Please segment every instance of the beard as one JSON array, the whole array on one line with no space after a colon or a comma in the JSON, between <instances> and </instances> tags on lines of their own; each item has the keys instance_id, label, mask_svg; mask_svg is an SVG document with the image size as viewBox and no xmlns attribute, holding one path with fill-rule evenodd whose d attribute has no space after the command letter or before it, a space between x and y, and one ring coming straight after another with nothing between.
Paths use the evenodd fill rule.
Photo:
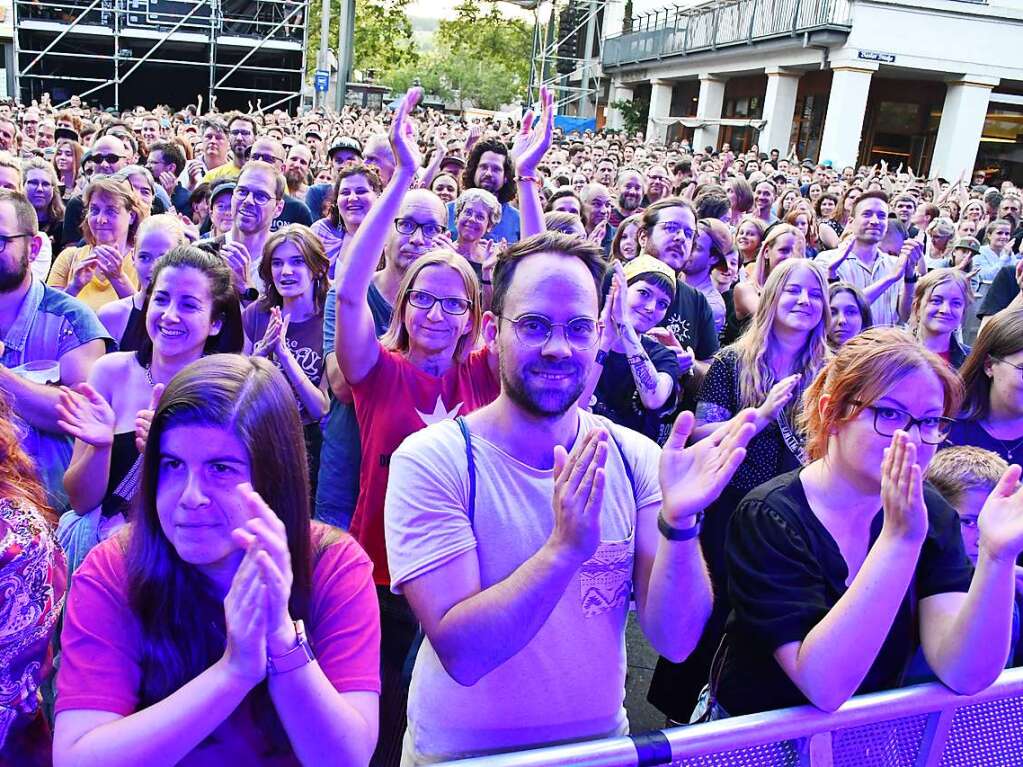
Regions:
<instances>
[{"instance_id":1,"label":"beard","mask_svg":"<svg viewBox=\"0 0 1023 767\"><path fill-rule=\"evenodd\" d=\"M537 418L548 419L560 417L576 404L584 389L583 377L578 366L573 364L573 371L576 375L570 386L562 390L549 390L530 385L521 371L508 369L502 356L500 363L500 372L502 389L514 403L527 413Z\"/></svg>"},{"instance_id":2,"label":"beard","mask_svg":"<svg viewBox=\"0 0 1023 767\"><path fill-rule=\"evenodd\" d=\"M0 258L0 293L8 293L14 291L22 285L28 273L30 264L29 263L27 248L11 267Z\"/></svg>"},{"instance_id":3,"label":"beard","mask_svg":"<svg viewBox=\"0 0 1023 767\"><path fill-rule=\"evenodd\" d=\"M285 172L285 178L289 191L293 191L301 187L301 185L306 181L306 176L300 169L290 169Z\"/></svg>"}]
</instances>

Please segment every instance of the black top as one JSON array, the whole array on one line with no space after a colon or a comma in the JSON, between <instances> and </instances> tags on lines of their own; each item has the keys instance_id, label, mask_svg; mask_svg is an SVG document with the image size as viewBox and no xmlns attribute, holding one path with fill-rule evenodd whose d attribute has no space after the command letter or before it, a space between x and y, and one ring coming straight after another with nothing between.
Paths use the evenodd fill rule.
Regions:
<instances>
[{"instance_id":1,"label":"black top","mask_svg":"<svg viewBox=\"0 0 1023 767\"><path fill-rule=\"evenodd\" d=\"M752 315L748 315L740 321L736 315L734 301L734 287L722 294L726 308L726 316L725 323L720 332L719 337L719 342L722 347L728 346L738 340L751 322Z\"/></svg>"},{"instance_id":2,"label":"black top","mask_svg":"<svg viewBox=\"0 0 1023 767\"><path fill-rule=\"evenodd\" d=\"M822 620L847 590L848 568L833 538L809 507L797 469L755 489L742 500L729 526L726 552L729 594L734 608L727 625L728 646L718 690L718 701L733 716L804 704L808 701L773 658L774 651L785 644L802 640ZM964 551L957 514L931 485L924 484L924 493L930 526L917 563L915 579L901 605L882 648L856 693L860 694L899 687L907 664L919 644L915 614L917 601L937 594L968 591L973 569ZM871 547L882 530L883 512L879 511L871 524Z\"/></svg>"},{"instance_id":3,"label":"black top","mask_svg":"<svg viewBox=\"0 0 1023 767\"><path fill-rule=\"evenodd\" d=\"M110 517L120 513L127 513L129 504L134 492L124 492L122 496L115 493L118 487L132 469L140 455L135 444L135 430L127 432L115 433L111 449L110 469L105 496L102 502L102 510L103 516ZM133 488L137 487L137 483L130 483ZM125 499L124 495L130 496Z\"/></svg>"},{"instance_id":4,"label":"black top","mask_svg":"<svg viewBox=\"0 0 1023 767\"><path fill-rule=\"evenodd\" d=\"M1015 276L1015 266L1008 265L1000 268L996 274L982 302L976 313L978 317L991 316L1006 308L1019 293L1020 289Z\"/></svg>"},{"instance_id":5,"label":"black top","mask_svg":"<svg viewBox=\"0 0 1023 767\"><path fill-rule=\"evenodd\" d=\"M615 423L642 433L660 444L667 438L671 427L670 417L674 411L676 404L677 384L662 407L656 410L646 409L641 400L626 355L611 350L607 356L594 394L596 401L593 407L593 413L605 416ZM676 355L655 340L641 336L642 345L658 373L666 372L675 383L680 375Z\"/></svg>"},{"instance_id":6,"label":"black top","mask_svg":"<svg viewBox=\"0 0 1023 767\"><path fill-rule=\"evenodd\" d=\"M777 419L751 439L747 447L746 457L728 485L744 494L761 484L800 465L800 458L788 445ZM739 385L738 354L733 348L724 348L715 357L703 381L698 398L696 416L706 422L722 422L728 420L741 410ZM793 447L803 448L802 440L789 422L789 416L783 415Z\"/></svg>"},{"instance_id":7,"label":"black top","mask_svg":"<svg viewBox=\"0 0 1023 767\"><path fill-rule=\"evenodd\" d=\"M1023 460L1023 439L999 440L990 435L977 420L960 418L956 420L946 441L938 449L956 446L973 446L985 449L996 453L1009 463L1017 463Z\"/></svg>"},{"instance_id":8,"label":"black top","mask_svg":"<svg viewBox=\"0 0 1023 767\"><path fill-rule=\"evenodd\" d=\"M148 337L146 328L144 315L141 309L136 308L133 301L129 316L122 335L118 343L118 347L119 351L137 351L141 348L143 343Z\"/></svg>"},{"instance_id":9,"label":"black top","mask_svg":"<svg viewBox=\"0 0 1023 767\"><path fill-rule=\"evenodd\" d=\"M659 325L670 330L682 346L692 348L697 360L708 360L718 351L719 345L712 312L705 296L698 290L678 280L676 287L675 299Z\"/></svg>"}]
</instances>

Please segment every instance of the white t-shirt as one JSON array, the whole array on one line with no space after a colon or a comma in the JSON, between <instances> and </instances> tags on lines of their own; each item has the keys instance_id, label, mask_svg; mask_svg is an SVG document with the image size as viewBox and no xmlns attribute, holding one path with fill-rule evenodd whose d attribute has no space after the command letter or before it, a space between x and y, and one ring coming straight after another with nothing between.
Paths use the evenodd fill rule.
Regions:
<instances>
[{"instance_id":1,"label":"white t-shirt","mask_svg":"<svg viewBox=\"0 0 1023 767\"><path fill-rule=\"evenodd\" d=\"M594 427L611 428L631 467L635 484L635 496L618 449L612 441L606 466L607 480L601 518L601 543L594 556L580 568L542 628L520 652L471 687L461 686L446 673L428 640L423 642L412 673L404 764L420 764L553 743L626 734L628 725L623 705L626 667L625 624L632 589L637 509L662 501L658 479L659 448L652 440L581 410L579 440ZM504 580L542 547L553 529L553 470L535 470L476 434L471 437L476 476L475 520L471 526L468 515L469 484L465 442L456 422L448 420L412 434L392 456L385 506L385 529L392 589L400 594L402 584L433 570L475 548L483 590Z\"/></svg>"}]
</instances>

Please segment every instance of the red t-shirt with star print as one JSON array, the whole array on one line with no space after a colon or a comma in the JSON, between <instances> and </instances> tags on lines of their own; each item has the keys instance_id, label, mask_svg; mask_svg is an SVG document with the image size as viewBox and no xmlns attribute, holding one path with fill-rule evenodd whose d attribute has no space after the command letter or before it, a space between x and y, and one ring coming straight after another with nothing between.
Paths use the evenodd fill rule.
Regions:
<instances>
[{"instance_id":1,"label":"red t-shirt with star print","mask_svg":"<svg viewBox=\"0 0 1023 767\"><path fill-rule=\"evenodd\" d=\"M416 367L401 354L381 347L377 362L364 379L352 387L361 445L360 491L350 531L370 556L374 565L375 584L389 586L383 518L390 457L406 437L430 424L474 411L496 399L500 389L499 381L492 371L489 352L485 349L473 352L466 361L450 368L442 376L434 376Z\"/></svg>"}]
</instances>

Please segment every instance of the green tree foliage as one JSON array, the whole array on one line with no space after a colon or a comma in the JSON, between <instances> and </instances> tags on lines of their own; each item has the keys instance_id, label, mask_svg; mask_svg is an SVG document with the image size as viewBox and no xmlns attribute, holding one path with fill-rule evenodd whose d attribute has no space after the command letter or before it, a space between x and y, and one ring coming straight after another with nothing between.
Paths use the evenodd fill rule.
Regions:
<instances>
[{"instance_id":1,"label":"green tree foliage","mask_svg":"<svg viewBox=\"0 0 1023 767\"><path fill-rule=\"evenodd\" d=\"M406 9L412 0L358 0L355 4L355 22L353 68L363 70L371 69L382 72L413 65L418 61L419 56L414 43L412 26L407 17ZM323 0L311 0L309 7L307 61L307 74L311 74L316 68L320 46L320 17ZM336 0L331 5L330 32L330 45L336 52L339 30L339 16Z\"/></svg>"},{"instance_id":2,"label":"green tree foliage","mask_svg":"<svg viewBox=\"0 0 1023 767\"><path fill-rule=\"evenodd\" d=\"M646 101L624 100L618 100L608 105L612 108L617 110L621 113L626 131L632 133L639 131L645 131L647 122L649 105Z\"/></svg>"},{"instance_id":3,"label":"green tree foliage","mask_svg":"<svg viewBox=\"0 0 1023 767\"><path fill-rule=\"evenodd\" d=\"M417 79L427 92L456 102L461 109L472 104L484 109L496 109L500 106L523 98L528 84L533 30L531 25L519 19L507 19L493 2L478 2L464 0L457 6L455 19L441 21L436 34L436 49L413 64L392 67L381 79L395 91L404 90Z\"/></svg>"}]
</instances>

